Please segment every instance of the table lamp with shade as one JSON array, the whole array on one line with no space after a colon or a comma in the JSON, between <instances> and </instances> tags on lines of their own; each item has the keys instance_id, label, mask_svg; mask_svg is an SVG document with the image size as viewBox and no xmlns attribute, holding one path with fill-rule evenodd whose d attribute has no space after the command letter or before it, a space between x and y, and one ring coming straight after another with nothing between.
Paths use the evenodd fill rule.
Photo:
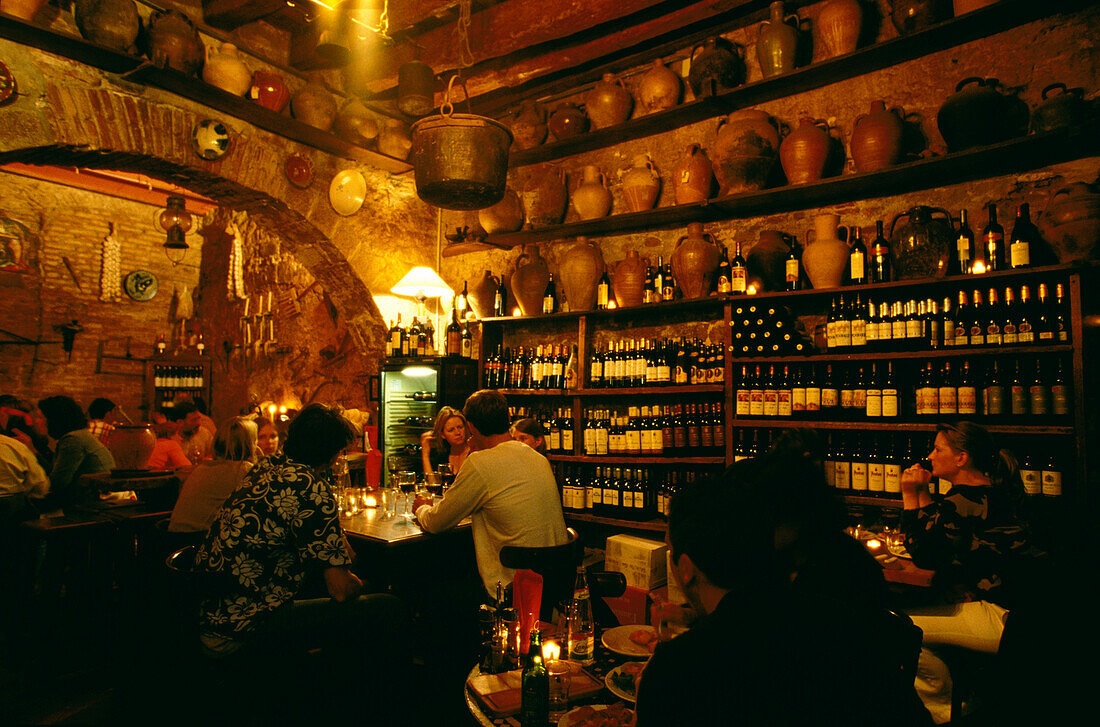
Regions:
<instances>
[{"instance_id":1,"label":"table lamp with shade","mask_svg":"<svg viewBox=\"0 0 1100 727\"><path fill-rule=\"evenodd\" d=\"M412 297L418 302L419 306L418 314L422 316L425 312L425 301L430 298L441 298L445 296L453 296L454 292L439 276L432 268L424 266L418 266L411 269L396 285L391 288L391 292L397 295Z\"/></svg>"}]
</instances>

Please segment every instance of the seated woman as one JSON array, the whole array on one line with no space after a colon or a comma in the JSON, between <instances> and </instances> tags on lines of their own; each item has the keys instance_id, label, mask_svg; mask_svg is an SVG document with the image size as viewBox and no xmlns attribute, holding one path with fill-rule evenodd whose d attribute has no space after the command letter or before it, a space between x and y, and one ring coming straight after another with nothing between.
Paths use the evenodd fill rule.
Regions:
<instances>
[{"instance_id":1,"label":"seated woman","mask_svg":"<svg viewBox=\"0 0 1100 727\"><path fill-rule=\"evenodd\" d=\"M148 468L152 470L175 470L192 465L191 461L187 458L180 443L174 438L180 423L171 421L158 411L154 416L153 428L156 435L156 440L153 451L147 464Z\"/></svg>"},{"instance_id":2,"label":"seated woman","mask_svg":"<svg viewBox=\"0 0 1100 727\"><path fill-rule=\"evenodd\" d=\"M457 475L470 451L469 436L464 415L458 410L449 406L443 406L438 414L432 431L424 433L421 437L422 465L425 473L436 471L440 464L449 464L453 473Z\"/></svg>"},{"instance_id":3,"label":"seated woman","mask_svg":"<svg viewBox=\"0 0 1100 727\"><path fill-rule=\"evenodd\" d=\"M70 504L78 497L77 483L82 475L108 472L116 465L111 453L88 428L88 422L82 409L71 397L59 395L45 398L38 402L38 407L46 420L47 431L50 438L56 440L55 456L50 475L50 492L43 502L44 507L52 509Z\"/></svg>"},{"instance_id":4,"label":"seated woman","mask_svg":"<svg viewBox=\"0 0 1100 727\"><path fill-rule=\"evenodd\" d=\"M258 456L269 456L274 454L279 450L280 442L279 433L274 423L265 418L255 418L251 420L258 427L257 436L257 440Z\"/></svg>"},{"instance_id":5,"label":"seated woman","mask_svg":"<svg viewBox=\"0 0 1100 727\"><path fill-rule=\"evenodd\" d=\"M200 464L195 468L183 483L179 497L172 513L168 528L169 532L199 532L207 530L217 511L242 480L255 461L257 436L255 423L244 417L233 417L223 423L216 434L213 447L214 459Z\"/></svg>"},{"instance_id":6,"label":"seated woman","mask_svg":"<svg viewBox=\"0 0 1100 727\"><path fill-rule=\"evenodd\" d=\"M517 421L510 427L510 433L513 439L522 442L541 454L545 455L547 448L544 429L541 423L532 418L526 418Z\"/></svg>"}]
</instances>

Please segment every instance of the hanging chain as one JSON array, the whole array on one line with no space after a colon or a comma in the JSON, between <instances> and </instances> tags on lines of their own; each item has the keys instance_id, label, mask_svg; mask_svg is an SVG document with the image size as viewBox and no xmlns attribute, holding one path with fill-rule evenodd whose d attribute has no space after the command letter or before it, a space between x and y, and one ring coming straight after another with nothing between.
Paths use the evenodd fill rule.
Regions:
<instances>
[{"instance_id":1,"label":"hanging chain","mask_svg":"<svg viewBox=\"0 0 1100 727\"><path fill-rule=\"evenodd\" d=\"M471 0L459 0L460 14L453 35L458 54L458 64L460 68L467 68L473 65L475 60L469 44L469 29L471 22Z\"/></svg>"}]
</instances>

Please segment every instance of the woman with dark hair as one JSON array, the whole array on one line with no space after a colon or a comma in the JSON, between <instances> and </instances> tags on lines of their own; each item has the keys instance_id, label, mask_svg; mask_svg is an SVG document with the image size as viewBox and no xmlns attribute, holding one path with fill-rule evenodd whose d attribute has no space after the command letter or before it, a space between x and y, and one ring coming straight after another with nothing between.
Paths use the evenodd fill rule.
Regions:
<instances>
[{"instance_id":1,"label":"woman with dark hair","mask_svg":"<svg viewBox=\"0 0 1100 727\"><path fill-rule=\"evenodd\" d=\"M545 439L545 432L542 424L535 419L531 418L525 418L514 423L510 429L510 432L513 439L522 442L541 454L546 454L547 447Z\"/></svg>"},{"instance_id":2,"label":"woman with dark hair","mask_svg":"<svg viewBox=\"0 0 1100 727\"><path fill-rule=\"evenodd\" d=\"M461 411L449 406L443 406L438 414L432 431L424 433L421 437L422 464L425 473L436 471L440 464L449 464L453 472L456 476L470 451L468 430L465 417Z\"/></svg>"},{"instance_id":3,"label":"woman with dark hair","mask_svg":"<svg viewBox=\"0 0 1100 727\"><path fill-rule=\"evenodd\" d=\"M56 441L56 452L50 476L50 492L46 499L48 508L63 506L74 500L76 483L82 475L108 472L116 465L110 452L88 428L88 422L81 408L71 397L59 395L45 398L38 402L38 407L46 419L47 431L50 438Z\"/></svg>"}]
</instances>

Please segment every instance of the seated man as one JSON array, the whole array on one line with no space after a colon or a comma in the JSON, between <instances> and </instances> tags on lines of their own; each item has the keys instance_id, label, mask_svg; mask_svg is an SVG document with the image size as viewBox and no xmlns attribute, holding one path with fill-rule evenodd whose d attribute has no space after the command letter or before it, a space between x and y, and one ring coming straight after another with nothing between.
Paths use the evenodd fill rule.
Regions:
<instances>
[{"instance_id":1,"label":"seated man","mask_svg":"<svg viewBox=\"0 0 1100 727\"><path fill-rule=\"evenodd\" d=\"M418 504L416 516L424 530L435 533L451 528L467 516L472 516L474 543L478 567L484 587L490 596L495 594L498 580L504 586L510 585L515 572L500 564L499 553L503 545L538 547L564 545L568 539L556 483L547 459L526 445L511 438L506 398L498 390L480 390L466 400L463 412L469 428L474 451L466 459L452 486L438 504Z\"/></svg>"},{"instance_id":2,"label":"seated man","mask_svg":"<svg viewBox=\"0 0 1100 727\"><path fill-rule=\"evenodd\" d=\"M38 512L32 508L31 501L38 501L48 493L50 482L44 470L39 464L35 455L25 444L11 437L0 435L0 529L18 521L35 518Z\"/></svg>"},{"instance_id":3,"label":"seated man","mask_svg":"<svg viewBox=\"0 0 1100 727\"><path fill-rule=\"evenodd\" d=\"M116 416L117 406L109 399L100 397L95 399L89 404L87 412L89 423L89 429L104 445L108 444L109 437L114 428L114 421Z\"/></svg>"},{"instance_id":4,"label":"seated man","mask_svg":"<svg viewBox=\"0 0 1100 727\"><path fill-rule=\"evenodd\" d=\"M198 464L212 456L214 434L203 425L203 417L193 403L185 402L173 407L171 416L176 421L180 422L178 431L175 437L181 446L187 459L193 464Z\"/></svg>"}]
</instances>

